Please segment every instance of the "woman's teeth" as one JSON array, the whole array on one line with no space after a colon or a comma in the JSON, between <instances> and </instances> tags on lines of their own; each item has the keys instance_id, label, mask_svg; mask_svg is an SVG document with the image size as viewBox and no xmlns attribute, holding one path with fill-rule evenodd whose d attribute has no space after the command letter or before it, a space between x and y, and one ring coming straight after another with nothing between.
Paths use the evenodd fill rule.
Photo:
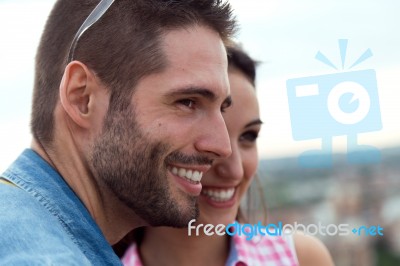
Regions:
<instances>
[{"instance_id":1,"label":"woman's teeth","mask_svg":"<svg viewBox=\"0 0 400 266\"><path fill-rule=\"evenodd\" d=\"M197 182L196 183L201 181L203 174L204 173L196 170L187 169L183 168L172 167L171 171L173 174L186 179L193 182Z\"/></svg>"},{"instance_id":2,"label":"woman's teeth","mask_svg":"<svg viewBox=\"0 0 400 266\"><path fill-rule=\"evenodd\" d=\"M213 189L204 189L203 187L202 194L205 195L211 199L218 202L224 202L229 200L232 199L233 196L235 191L235 188L225 189L217 189L219 190Z\"/></svg>"}]
</instances>

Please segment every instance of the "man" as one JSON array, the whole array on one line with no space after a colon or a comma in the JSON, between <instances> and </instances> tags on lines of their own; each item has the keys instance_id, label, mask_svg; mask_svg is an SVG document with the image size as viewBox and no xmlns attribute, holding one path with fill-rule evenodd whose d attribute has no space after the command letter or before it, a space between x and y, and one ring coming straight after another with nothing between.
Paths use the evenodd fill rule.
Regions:
<instances>
[{"instance_id":1,"label":"man","mask_svg":"<svg viewBox=\"0 0 400 266\"><path fill-rule=\"evenodd\" d=\"M37 54L31 126L33 136L32 149L25 150L2 176L0 187L0 262L7 264L24 264L111 265L120 263L110 247L134 228L145 225L183 227L197 215L196 199L201 190L200 178L209 169L214 159L229 156L231 152L227 131L221 112L230 105L225 46L234 30L235 23L231 16L230 6L217 0L188 1L136 0L97 1L89 0L58 0L48 19Z\"/></svg>"}]
</instances>

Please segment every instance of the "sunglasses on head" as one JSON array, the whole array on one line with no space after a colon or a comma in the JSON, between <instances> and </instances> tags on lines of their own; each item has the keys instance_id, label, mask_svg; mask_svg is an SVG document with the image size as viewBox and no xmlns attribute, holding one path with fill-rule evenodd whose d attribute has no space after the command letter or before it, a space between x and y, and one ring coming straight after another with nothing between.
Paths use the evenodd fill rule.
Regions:
<instances>
[{"instance_id":1,"label":"sunglasses on head","mask_svg":"<svg viewBox=\"0 0 400 266\"><path fill-rule=\"evenodd\" d=\"M70 63L74 58L74 53L80 38L86 30L87 30L102 17L114 2L116 0L101 0L97 6L96 6L83 23L75 35L71 45L70 48L68 56L68 63Z\"/></svg>"}]
</instances>

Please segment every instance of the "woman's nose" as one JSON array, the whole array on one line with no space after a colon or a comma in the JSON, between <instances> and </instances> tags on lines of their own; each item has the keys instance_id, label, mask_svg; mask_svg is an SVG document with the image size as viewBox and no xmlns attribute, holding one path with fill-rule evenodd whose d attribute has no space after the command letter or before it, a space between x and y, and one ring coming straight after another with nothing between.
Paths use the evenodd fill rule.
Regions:
<instances>
[{"instance_id":1,"label":"woman's nose","mask_svg":"<svg viewBox=\"0 0 400 266\"><path fill-rule=\"evenodd\" d=\"M232 152L230 156L224 159L219 159L215 161L216 165L215 164L217 174L222 177L225 178L240 180L243 178L244 173L243 164L241 156L240 151L236 144L233 143L233 140L231 140L232 150Z\"/></svg>"}]
</instances>

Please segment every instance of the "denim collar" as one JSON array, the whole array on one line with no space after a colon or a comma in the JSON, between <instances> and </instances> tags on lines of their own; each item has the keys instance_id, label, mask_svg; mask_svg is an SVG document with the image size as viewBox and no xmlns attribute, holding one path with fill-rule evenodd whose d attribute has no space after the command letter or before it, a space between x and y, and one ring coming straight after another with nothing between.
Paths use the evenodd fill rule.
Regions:
<instances>
[{"instance_id":1,"label":"denim collar","mask_svg":"<svg viewBox=\"0 0 400 266\"><path fill-rule=\"evenodd\" d=\"M84 205L77 196L60 175L47 162L31 149L26 149L12 165L1 176L10 181L28 193L53 215L60 222L66 233L86 256L91 262L100 262L109 265L120 265L121 263L102 233L100 229L93 219Z\"/></svg>"}]
</instances>

